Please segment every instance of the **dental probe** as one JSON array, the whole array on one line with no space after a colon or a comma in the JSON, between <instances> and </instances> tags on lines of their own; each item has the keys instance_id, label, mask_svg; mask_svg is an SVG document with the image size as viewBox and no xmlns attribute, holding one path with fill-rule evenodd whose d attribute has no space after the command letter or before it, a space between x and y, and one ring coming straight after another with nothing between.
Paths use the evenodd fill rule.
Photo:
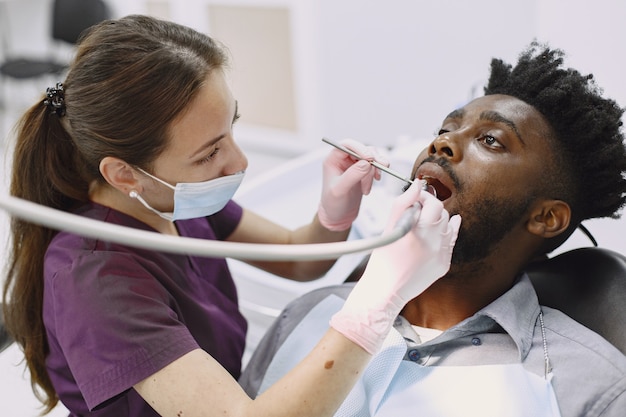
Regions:
<instances>
[{"instance_id":1,"label":"dental probe","mask_svg":"<svg viewBox=\"0 0 626 417\"><path fill-rule=\"evenodd\" d=\"M324 137L322 141L354 157L359 160L365 160L375 167L397 178L410 184L413 184L413 180L408 179L404 177L400 174L381 164L374 160L365 159L356 153L349 149L341 145L335 143L328 139ZM426 189L426 186L423 187Z\"/></svg>"}]
</instances>

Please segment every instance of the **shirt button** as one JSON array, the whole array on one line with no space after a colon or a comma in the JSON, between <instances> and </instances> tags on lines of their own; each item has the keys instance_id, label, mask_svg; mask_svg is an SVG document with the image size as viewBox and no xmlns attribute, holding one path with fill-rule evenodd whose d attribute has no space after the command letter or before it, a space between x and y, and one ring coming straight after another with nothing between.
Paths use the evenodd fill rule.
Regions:
<instances>
[{"instance_id":1,"label":"shirt button","mask_svg":"<svg viewBox=\"0 0 626 417\"><path fill-rule=\"evenodd\" d=\"M480 346L482 343L481 339L477 337L473 337L475 338L472 338L471 343L475 346Z\"/></svg>"},{"instance_id":2,"label":"shirt button","mask_svg":"<svg viewBox=\"0 0 626 417\"><path fill-rule=\"evenodd\" d=\"M418 350L414 349L413 349L408 352L408 356L410 360L415 362L419 360L421 356Z\"/></svg>"}]
</instances>

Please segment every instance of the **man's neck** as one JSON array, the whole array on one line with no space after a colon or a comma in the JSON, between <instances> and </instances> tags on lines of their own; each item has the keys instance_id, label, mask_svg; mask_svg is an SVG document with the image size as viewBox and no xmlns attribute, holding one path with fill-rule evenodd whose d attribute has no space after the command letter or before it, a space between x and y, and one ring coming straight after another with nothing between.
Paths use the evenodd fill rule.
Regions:
<instances>
[{"instance_id":1,"label":"man's neck","mask_svg":"<svg viewBox=\"0 0 626 417\"><path fill-rule=\"evenodd\" d=\"M513 262L495 262L490 258L477 263L461 265L454 265L446 275L437 281L422 294L409 302L403 310L402 315L413 325L443 330L447 329L470 317L502 295L512 287L520 271L519 263Z\"/></svg>"}]
</instances>

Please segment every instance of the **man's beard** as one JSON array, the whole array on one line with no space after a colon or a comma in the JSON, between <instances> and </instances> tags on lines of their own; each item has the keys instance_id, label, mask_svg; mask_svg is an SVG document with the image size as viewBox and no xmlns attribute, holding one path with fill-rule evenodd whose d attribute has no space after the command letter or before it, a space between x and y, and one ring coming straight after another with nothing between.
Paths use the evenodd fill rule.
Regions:
<instances>
[{"instance_id":1,"label":"man's beard","mask_svg":"<svg viewBox=\"0 0 626 417\"><path fill-rule=\"evenodd\" d=\"M515 199L511 198L493 199L487 198L471 203L466 203L462 198L466 185L456 174L448 159L430 156L421 161L420 166L427 162L436 163L447 173L455 188L457 196L461 200L456 202L462 209L462 219L460 231L452 254L451 265L457 265L479 261L485 258L493 249L519 221L530 206L534 198L530 197ZM451 212L450 215L457 214Z\"/></svg>"},{"instance_id":2,"label":"man's beard","mask_svg":"<svg viewBox=\"0 0 626 417\"><path fill-rule=\"evenodd\" d=\"M531 199L519 200L514 201L510 199L504 200L485 199L469 205L463 205L462 224L454 249L451 264L457 265L479 261L485 258L492 250L520 220L531 204Z\"/></svg>"}]
</instances>

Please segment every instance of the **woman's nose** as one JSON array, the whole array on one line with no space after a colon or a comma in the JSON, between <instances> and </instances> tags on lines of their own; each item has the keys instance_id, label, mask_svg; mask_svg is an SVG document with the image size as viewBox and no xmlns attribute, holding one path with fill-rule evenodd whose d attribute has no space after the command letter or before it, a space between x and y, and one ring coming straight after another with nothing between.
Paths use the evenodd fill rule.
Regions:
<instances>
[{"instance_id":1,"label":"woman's nose","mask_svg":"<svg viewBox=\"0 0 626 417\"><path fill-rule=\"evenodd\" d=\"M450 159L459 159L461 156L461 148L458 142L453 133L448 132L441 134L434 139L430 146L429 155L434 156L436 155L446 157Z\"/></svg>"},{"instance_id":2,"label":"woman's nose","mask_svg":"<svg viewBox=\"0 0 626 417\"><path fill-rule=\"evenodd\" d=\"M248 160L246 156L241 149L237 144L233 144L232 154L231 159L224 169L224 175L230 175L241 171L245 171L248 166Z\"/></svg>"}]
</instances>

